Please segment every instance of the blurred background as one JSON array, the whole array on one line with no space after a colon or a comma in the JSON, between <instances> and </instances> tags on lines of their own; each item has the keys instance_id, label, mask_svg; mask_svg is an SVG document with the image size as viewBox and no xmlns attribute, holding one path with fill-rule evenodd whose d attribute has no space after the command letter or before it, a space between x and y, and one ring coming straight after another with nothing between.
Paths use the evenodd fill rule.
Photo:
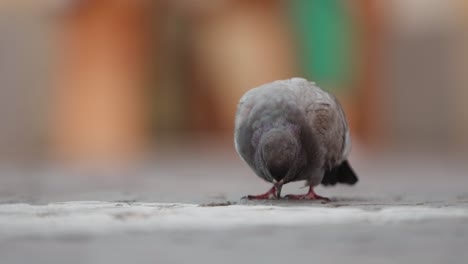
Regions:
<instances>
[{"instance_id":1,"label":"blurred background","mask_svg":"<svg viewBox=\"0 0 468 264\"><path fill-rule=\"evenodd\" d=\"M3 263L54 263L53 259L64 259L59 263L127 263L147 259L185 259L169 263L193 263L196 256L214 256L218 262L264 259L269 263L316 259L335 259L363 263L393 263L397 259L411 259L406 263L463 262L467 235L465 218L444 221L443 210L435 214L441 220L432 223L423 217L426 206L467 208L468 202L468 15L468 0L39 0L0 0L0 204L4 226L0 226L0 254ZM238 100L247 90L267 82L299 76L315 81L322 88L335 94L343 104L350 123L353 145L350 161L361 181L355 186L318 187L318 194L331 197L333 202L327 205L313 203L309 206L361 208L371 215L391 206L413 206L417 209L406 225L400 225L389 215L403 212L394 208L386 211L390 219L377 226L368 221L313 226L294 229L287 225L282 228L260 224L253 229L244 229L197 231L197 223L167 232L153 231L152 219L164 219L164 215L193 218L192 211L180 215L176 203L204 204L231 202L243 204L239 197L266 191L269 184L257 178L235 153L233 142L234 116ZM307 192L300 182L283 187L283 194ZM44 204L69 201L47 211L17 203ZM106 234L99 225L105 219L117 219ZM130 208L134 202L150 202L141 213ZM60 234L50 239L38 239L34 234L50 235L49 229ZM132 233L125 226L144 227L148 222L151 227ZM100 211L103 217L94 218L86 213ZM97 234L80 233L81 227ZM47 223L48 229L41 230L40 222ZM105 208L115 210L115 214L107 214ZM16 208L27 208L12 215Z\"/></svg>"},{"instance_id":2,"label":"blurred background","mask_svg":"<svg viewBox=\"0 0 468 264\"><path fill-rule=\"evenodd\" d=\"M0 164L24 166L46 161L61 164L106 163L145 160L154 155L164 156L175 149L183 153L190 149L196 155L209 148L222 149L226 155L235 157L233 145L233 121L237 102L244 92L266 82L298 76L306 77L340 97L350 121L355 151L373 153L388 151L399 153L410 151L430 153L435 151L457 155L468 151L468 73L468 0L441 1L437 0L298 0L292 1L270 0L159 0L151 1L99 0L58 0L28 1L3 0L0 4Z\"/></svg>"}]
</instances>

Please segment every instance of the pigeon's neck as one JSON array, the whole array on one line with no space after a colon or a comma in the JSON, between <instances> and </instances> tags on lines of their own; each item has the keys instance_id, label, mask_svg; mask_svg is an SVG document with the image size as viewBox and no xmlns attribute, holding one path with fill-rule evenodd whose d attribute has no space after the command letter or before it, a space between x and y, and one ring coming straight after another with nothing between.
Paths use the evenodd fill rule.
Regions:
<instances>
[{"instance_id":1,"label":"pigeon's neck","mask_svg":"<svg viewBox=\"0 0 468 264\"><path fill-rule=\"evenodd\" d=\"M300 146L297 138L294 134L287 130L281 129L272 129L263 135L260 141L258 151L261 158L261 166L264 173L267 177L276 181L280 181L281 180L294 171L297 165L297 160L300 150Z\"/></svg>"}]
</instances>

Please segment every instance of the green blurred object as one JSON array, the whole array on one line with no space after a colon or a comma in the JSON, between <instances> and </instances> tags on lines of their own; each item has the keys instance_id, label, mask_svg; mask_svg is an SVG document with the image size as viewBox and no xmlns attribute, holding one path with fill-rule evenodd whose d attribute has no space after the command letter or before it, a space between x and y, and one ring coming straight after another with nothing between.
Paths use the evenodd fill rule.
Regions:
<instances>
[{"instance_id":1,"label":"green blurred object","mask_svg":"<svg viewBox=\"0 0 468 264\"><path fill-rule=\"evenodd\" d=\"M353 39L355 28L349 12L344 5L344 1L338 0L297 0L293 1L288 1L293 26L296 32L299 46L300 62L303 71L306 77L316 82L320 85L334 91L349 88L356 74L356 67L352 55L354 47Z\"/></svg>"}]
</instances>

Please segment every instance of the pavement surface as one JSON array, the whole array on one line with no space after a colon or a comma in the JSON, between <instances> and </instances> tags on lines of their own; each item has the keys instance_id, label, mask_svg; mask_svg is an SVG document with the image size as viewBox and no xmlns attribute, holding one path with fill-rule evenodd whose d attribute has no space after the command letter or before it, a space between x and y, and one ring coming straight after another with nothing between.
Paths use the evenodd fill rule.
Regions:
<instances>
[{"instance_id":1,"label":"pavement surface","mask_svg":"<svg viewBox=\"0 0 468 264\"><path fill-rule=\"evenodd\" d=\"M133 166L121 166L104 169L36 164L0 165L0 263L272 263L299 262L338 263L465 263L468 258L468 163L450 156L438 156L401 154L369 155L357 153L350 159L361 180L356 186L318 187L317 193L331 198L331 202L311 201L247 201L239 199L244 195L265 192L270 186L256 177L230 150L216 150L193 149L183 152L173 151ZM293 183L283 189L283 194L307 192L301 183Z\"/></svg>"}]
</instances>

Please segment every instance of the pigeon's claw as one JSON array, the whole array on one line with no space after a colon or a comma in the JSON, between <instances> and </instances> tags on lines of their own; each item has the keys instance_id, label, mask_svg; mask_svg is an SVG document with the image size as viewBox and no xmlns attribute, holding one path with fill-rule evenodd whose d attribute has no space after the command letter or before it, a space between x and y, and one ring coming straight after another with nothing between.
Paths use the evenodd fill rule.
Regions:
<instances>
[{"instance_id":1,"label":"pigeon's claw","mask_svg":"<svg viewBox=\"0 0 468 264\"><path fill-rule=\"evenodd\" d=\"M248 195L242 198L242 199L257 200L262 200L275 199L279 199L279 197L277 193L277 189L274 185L270 190L263 194L257 195Z\"/></svg>"},{"instance_id":2,"label":"pigeon's claw","mask_svg":"<svg viewBox=\"0 0 468 264\"><path fill-rule=\"evenodd\" d=\"M323 200L327 202L331 202L329 198L320 196L315 193L312 186L310 186L309 191L307 194L299 195L293 195L291 194L284 197L285 199L296 200Z\"/></svg>"}]
</instances>

